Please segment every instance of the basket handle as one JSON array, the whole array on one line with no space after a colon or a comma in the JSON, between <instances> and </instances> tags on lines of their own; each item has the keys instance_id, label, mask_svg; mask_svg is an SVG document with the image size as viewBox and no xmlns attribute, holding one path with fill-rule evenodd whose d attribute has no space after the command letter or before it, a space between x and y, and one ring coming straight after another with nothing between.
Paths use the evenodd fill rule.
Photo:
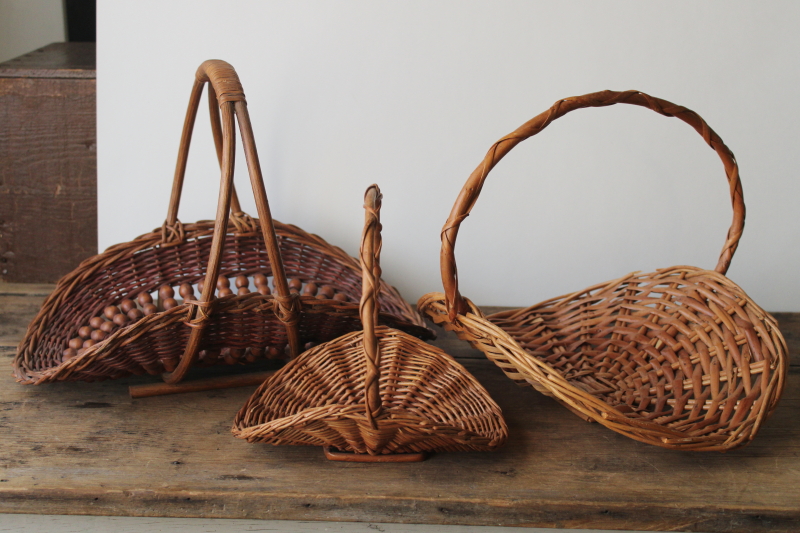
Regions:
<instances>
[{"instance_id":1,"label":"basket handle","mask_svg":"<svg viewBox=\"0 0 800 533\"><path fill-rule=\"evenodd\" d=\"M166 230L175 227L177 220L190 145L197 113L204 86L209 81L208 100L212 131L218 162L222 168L223 138L220 114L220 108L223 103L238 95L244 100L243 88L233 67L224 61L216 60L210 60L203 63L197 70L192 90L182 133L171 195L165 225L165 243L171 235L174 239L178 232ZM231 212L237 214L242 212L237 193L234 185L232 189ZM224 91L222 97L218 97L216 87L220 87ZM180 240L183 236L181 231Z\"/></svg>"},{"instance_id":2,"label":"basket handle","mask_svg":"<svg viewBox=\"0 0 800 533\"><path fill-rule=\"evenodd\" d=\"M454 249L460 224L468 216L478 197L488 173L514 146L544 129L554 120L574 110L589 107L602 107L623 103L646 107L664 116L675 117L692 126L717 153L722 161L728 180L733 210L733 220L715 270L722 274L726 274L744 228L745 210L742 187L739 176L738 165L732 152L698 114L682 106L636 91L603 91L557 101L550 109L538 115L492 145L481 164L471 174L461 191L441 232L442 246L440 256L440 266L449 317L452 321L457 314L466 314L468 307L458 289L458 280Z\"/></svg>"},{"instance_id":3,"label":"basket handle","mask_svg":"<svg viewBox=\"0 0 800 533\"><path fill-rule=\"evenodd\" d=\"M365 406L367 418L373 428L378 429L374 419L381 413L381 400L379 392L379 379L380 353L375 330L378 320L379 304L378 300L381 280L381 271L379 260L382 243L380 217L380 210L382 203L382 195L378 186L373 184L365 191L365 222L360 249L360 256L362 268L362 296L360 302L359 311L363 329L363 344L366 362L365 385Z\"/></svg>"},{"instance_id":4,"label":"basket handle","mask_svg":"<svg viewBox=\"0 0 800 533\"><path fill-rule=\"evenodd\" d=\"M185 160L202 87L206 82L210 82L221 113L221 147L218 151L221 155L221 182L214 230L204 286L199 300L191 302L186 323L193 328L183 355L174 372L162 376L167 383L176 383L182 379L197 357L203 332L208 323L214 299L214 289L220 269L222 254L233 193L233 180L235 153L235 115L238 121L244 151L262 232L271 266L275 288L275 313L285 326L292 356L298 355L300 346L298 327L299 299L289 292L288 284L268 202L248 111L241 84L233 67L224 61L210 60L203 63L198 70L192 96L194 106L190 103L184 128L170 211L167 222L175 222L180 195L180 185L185 167ZM214 113L212 113L212 129L214 125Z\"/></svg>"}]
</instances>

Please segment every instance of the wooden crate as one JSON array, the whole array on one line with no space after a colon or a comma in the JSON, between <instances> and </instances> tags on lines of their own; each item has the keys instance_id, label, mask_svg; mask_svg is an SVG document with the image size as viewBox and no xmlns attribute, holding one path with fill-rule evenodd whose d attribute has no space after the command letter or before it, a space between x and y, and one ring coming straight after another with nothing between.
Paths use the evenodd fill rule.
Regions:
<instances>
[{"instance_id":1,"label":"wooden crate","mask_svg":"<svg viewBox=\"0 0 800 533\"><path fill-rule=\"evenodd\" d=\"M94 43L54 43L30 53L0 64L0 280L10 282L51 283L75 268L82 260L97 253L96 75Z\"/></svg>"}]
</instances>

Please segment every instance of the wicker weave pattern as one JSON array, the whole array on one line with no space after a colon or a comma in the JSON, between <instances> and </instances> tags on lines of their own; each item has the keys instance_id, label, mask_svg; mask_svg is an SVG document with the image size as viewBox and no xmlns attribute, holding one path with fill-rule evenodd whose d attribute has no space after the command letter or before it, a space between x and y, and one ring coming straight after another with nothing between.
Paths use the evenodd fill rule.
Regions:
<instances>
[{"instance_id":1,"label":"wicker weave pattern","mask_svg":"<svg viewBox=\"0 0 800 533\"><path fill-rule=\"evenodd\" d=\"M526 308L485 316L470 302L470 312L449 323L442 293L428 294L418 305L435 320L481 350L518 384L531 384L537 390L555 398L585 419L594 420L633 439L677 449L726 450L748 443L775 408L786 381L786 345L773 318L758 307L740 288L719 273L689 267L675 267L647 274L636 273Z\"/></svg>"},{"instance_id":2,"label":"wicker weave pattern","mask_svg":"<svg viewBox=\"0 0 800 533\"><path fill-rule=\"evenodd\" d=\"M363 355L363 333L355 332L307 351L284 371L263 385L237 415L233 434L250 442L328 446L360 453L406 453L435 450L450 451L491 450L504 442L499 409L485 412L487 396L482 388L465 369L425 343L386 327L377 327L376 331L381 350L380 379L381 414L374 418L378 429L373 428L364 408L366 366ZM412 365L409 361L409 352L415 354ZM352 357L354 353L362 352L361 357ZM484 409L470 409L474 405Z\"/></svg>"},{"instance_id":3,"label":"wicker weave pattern","mask_svg":"<svg viewBox=\"0 0 800 533\"><path fill-rule=\"evenodd\" d=\"M442 273L445 293L431 293L420 298L417 308L482 351L518 384L527 384L556 399L584 419L594 420L633 439L673 449L725 451L749 443L776 406L785 384L787 368L787 347L774 319L754 303L743 290L724 276L738 244L744 224L744 203L736 159L715 132L692 110L634 91L618 93L608 91L562 100L492 146L484 160L467 181L442 232ZM674 116L690 124L721 157L729 183L734 217L715 272L682 265L645 274L635 273L530 307L486 316L458 291L454 251L458 228L473 206L489 171L513 146L544 129L553 120L574 109L612 105L618 102L645 106L665 116Z\"/></svg>"},{"instance_id":4,"label":"wicker weave pattern","mask_svg":"<svg viewBox=\"0 0 800 533\"><path fill-rule=\"evenodd\" d=\"M28 329L14 360L16 379L22 383L35 384L59 380L87 380L113 378L131 374L174 372L165 379L178 380L195 361L201 349L208 349L289 345L294 355L307 342L323 342L359 327L357 301L361 294L359 264L340 249L296 227L275 222L271 218L246 107L238 76L229 64L215 60L201 64L193 89L183 131L167 218L163 227L129 242L119 244L87 260L61 280ZM183 225L177 218L191 135L204 82L208 81L213 133L222 171L217 220ZM118 331L64 363L61 354L78 329L106 307L143 292L153 292L162 285L174 285L206 283L199 300L188 299L180 306L148 316ZM234 116L238 119L260 219L254 219L241 212L233 184ZM262 274L272 278L274 294L214 298L214 286L220 274L227 276ZM386 287L382 320L426 338L431 336L420 316L390 287ZM300 297L289 292L287 277L333 287L351 301L347 302Z\"/></svg>"},{"instance_id":5,"label":"wicker weave pattern","mask_svg":"<svg viewBox=\"0 0 800 533\"><path fill-rule=\"evenodd\" d=\"M75 330L110 304L143 291L154 291L165 281L197 283L204 275L213 222L184 225L189 235L182 245L163 248L158 246L161 236L160 230L110 248L102 254L88 259L77 269L61 280L29 327L15 358L15 372L18 382L33 384L62 380L108 379L143 373L156 375L165 371L163 360L178 359L183 352L190 329L185 324L188 304L149 316L121 330L66 364L61 365L61 353L67 341L75 335ZM301 342L322 342L361 327L357 312L361 289L357 262L342 250L296 227L275 222L284 255L287 276L332 285L350 297L350 303L302 297L302 312L299 324ZM246 296L230 296L217 300L214 315L219 317L209 327L201 349L274 345L285 345L288 341L283 325L274 319L273 297L254 293ZM226 254L222 270L223 275L263 273L272 274L261 236L230 234L225 249L237 252ZM381 321L424 338L431 336L421 319L392 287L385 285ZM229 327L231 315L238 317L238 328Z\"/></svg>"},{"instance_id":6,"label":"wicker weave pattern","mask_svg":"<svg viewBox=\"0 0 800 533\"><path fill-rule=\"evenodd\" d=\"M477 381L456 361L440 350L397 330L373 325L379 280L380 226L376 218L381 196L374 185L368 191L366 229L361 243L364 287L361 303L361 315L365 331L351 333L306 351L263 384L237 414L233 428L234 435L252 442L325 446L370 455L432 451L492 450L503 444L507 436L507 429L500 410Z\"/></svg>"}]
</instances>

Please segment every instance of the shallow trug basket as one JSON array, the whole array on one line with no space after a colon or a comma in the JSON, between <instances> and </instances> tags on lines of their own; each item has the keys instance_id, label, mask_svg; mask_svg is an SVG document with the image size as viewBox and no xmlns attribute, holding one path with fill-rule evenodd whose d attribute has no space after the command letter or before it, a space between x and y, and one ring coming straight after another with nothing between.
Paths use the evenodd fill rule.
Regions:
<instances>
[{"instance_id":1,"label":"shallow trug basket","mask_svg":"<svg viewBox=\"0 0 800 533\"><path fill-rule=\"evenodd\" d=\"M486 354L516 383L529 385L554 398L585 419L595 421L636 440L672 449L726 451L749 443L775 408L784 388L787 369L787 347L775 321L725 275L744 227L744 204L737 163L732 153L706 122L691 110L635 91L619 92L606 91L558 101L554 106L495 143L464 186L442 231L441 269L445 293L431 293L420 298L418 309ZM663 115L679 118L697 130L723 161L730 187L734 218L715 272L682 265L645 274L635 273L529 307L486 316L458 291L454 248L459 227L475 203L488 173L515 145L545 128L555 119L577 108L610 106L618 102L647 107Z\"/></svg>"},{"instance_id":2,"label":"shallow trug basket","mask_svg":"<svg viewBox=\"0 0 800 533\"><path fill-rule=\"evenodd\" d=\"M205 61L198 70L186 116L167 219L163 227L90 258L61 280L30 325L14 360L16 380L24 384L116 378L132 374L163 374L170 384L180 380L192 365L239 364L267 357L282 357L299 354L305 344L323 342L360 328L357 303L361 295L361 272L357 261L321 238L293 226L272 221L243 91L235 70L222 60ZM208 82L212 128L222 171L217 220L183 225L177 218L192 131L204 83ZM432 337L423 320L391 286L383 286L380 320L424 338ZM235 119L239 127L260 219L253 219L241 212L232 181L235 149ZM136 298L158 292L151 308L135 305ZM237 287L226 288L227 278L236 278ZM108 318L119 319L119 324L102 316L111 307ZM84 345L73 348L68 345L74 341ZM102 330L89 326L93 319ZM125 312L125 305L137 307ZM183 295L174 294L179 286Z\"/></svg>"},{"instance_id":3,"label":"shallow trug basket","mask_svg":"<svg viewBox=\"0 0 800 533\"><path fill-rule=\"evenodd\" d=\"M234 435L252 442L301 445L325 446L328 458L355 461L398 461L421 460L429 451L490 451L503 444L507 437L507 429L500 410L480 384L456 361L442 351L398 330L375 325L380 278L379 255L381 245L379 215L381 196L376 185L367 190L365 201L366 221L361 247L363 289L360 310L365 331L350 333L311 349L289 363L260 387L236 415L233 430Z\"/></svg>"}]
</instances>

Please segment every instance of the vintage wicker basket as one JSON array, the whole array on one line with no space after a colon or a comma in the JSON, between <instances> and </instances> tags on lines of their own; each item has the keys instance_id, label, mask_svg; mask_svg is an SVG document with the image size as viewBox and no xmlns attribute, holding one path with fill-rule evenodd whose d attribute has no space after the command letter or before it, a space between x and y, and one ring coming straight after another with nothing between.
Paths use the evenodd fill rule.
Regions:
<instances>
[{"instance_id":1,"label":"vintage wicker basket","mask_svg":"<svg viewBox=\"0 0 800 533\"><path fill-rule=\"evenodd\" d=\"M146 373L157 375L166 371L165 380L170 383L178 382L193 364L240 363L266 357L279 358L300 353L305 343L326 341L361 327L358 317L361 277L359 263L340 249L296 227L272 221L244 96L236 71L224 61L206 61L198 69L184 125L167 219L163 227L87 259L74 271L62 278L28 329L14 360L16 378L20 383L35 384L65 380L97 380ZM209 103L215 142L221 166L221 186L216 220L183 225L177 218L192 131L205 82L209 82ZM381 321L425 338L432 335L420 317L393 288L386 286L382 293ZM253 219L241 212L233 183L236 116L260 219ZM236 287L232 291L228 278L235 277ZM183 301L174 298L178 286Z\"/></svg>"},{"instance_id":2,"label":"vintage wicker basket","mask_svg":"<svg viewBox=\"0 0 800 533\"><path fill-rule=\"evenodd\" d=\"M313 348L289 363L260 387L237 414L232 431L234 435L252 442L325 446L328 458L355 461L406 461L423 459L425 451L492 451L507 439L507 428L500 410L480 384L459 364L444 352L396 329L376 325L380 278L379 256L381 245L379 214L381 198L379 187L372 185L365 196L366 222L361 244L363 291L360 305L364 332L354 332Z\"/></svg>"},{"instance_id":3,"label":"vintage wicker basket","mask_svg":"<svg viewBox=\"0 0 800 533\"><path fill-rule=\"evenodd\" d=\"M515 382L529 385L554 398L585 419L594 420L632 439L673 449L725 451L747 444L774 410L784 387L787 369L787 347L775 320L758 306L738 286L724 276L739 241L744 224L745 210L736 159L715 132L693 111L636 91L618 92L606 91L558 101L554 106L495 143L464 186L442 231L441 270L445 293L428 294L419 299L419 309L485 353ZM541 131L557 118L575 109L607 106L619 103L645 106L665 116L678 118L697 130L722 159L730 186L734 219L715 272L682 265L645 274L634 273L529 307L487 316L459 293L454 250L459 225L474 206L489 171L517 144Z\"/></svg>"}]
</instances>

